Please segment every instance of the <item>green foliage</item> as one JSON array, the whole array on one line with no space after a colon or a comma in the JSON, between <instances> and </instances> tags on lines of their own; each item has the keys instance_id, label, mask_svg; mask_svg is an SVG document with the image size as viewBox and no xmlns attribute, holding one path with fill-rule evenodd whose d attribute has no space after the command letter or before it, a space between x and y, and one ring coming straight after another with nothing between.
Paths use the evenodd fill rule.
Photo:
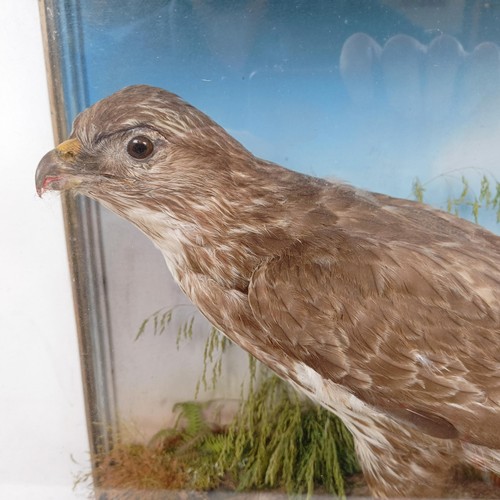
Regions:
<instances>
[{"instance_id":1,"label":"green foliage","mask_svg":"<svg viewBox=\"0 0 500 500\"><path fill-rule=\"evenodd\" d=\"M160 335L166 332L168 327L171 323L175 311L182 306L178 306L176 307L159 309L142 321L135 338L136 342L141 337L142 337L148 328L152 330L153 335ZM193 333L193 329L195 317L193 314L190 319L181 323L177 331L176 343L178 350L182 341L183 340L191 340Z\"/></svg>"},{"instance_id":2,"label":"green foliage","mask_svg":"<svg viewBox=\"0 0 500 500\"><path fill-rule=\"evenodd\" d=\"M237 490L253 490L279 488L290 494L307 493L309 498L318 487L328 493L345 496L344 477L358 471L352 438L339 419L330 412L301 397L286 383L266 370L261 381L242 403L234 419L228 428L215 428L208 425L203 416L204 403L186 402L175 405L175 410L180 413L175 428L162 430L153 437L150 445L159 446L187 471L189 479L188 488L205 490L215 488L223 484Z\"/></svg>"},{"instance_id":3,"label":"green foliage","mask_svg":"<svg viewBox=\"0 0 500 500\"><path fill-rule=\"evenodd\" d=\"M217 487L220 481L215 471L215 463L222 449L223 435L218 429L212 428L208 425L203 414L204 404L197 402L183 402L175 405L173 410L178 412L178 418L174 428L161 430L151 439L150 446L160 447L163 453L176 459L177 463L181 463L189 478L185 487L201 490L208 490Z\"/></svg>"},{"instance_id":4,"label":"green foliage","mask_svg":"<svg viewBox=\"0 0 500 500\"><path fill-rule=\"evenodd\" d=\"M286 383L276 376L266 373L256 389L251 391L248 398L244 400L235 418L229 428L224 443L224 447L218 461L219 473L230 472L239 490L271 488L284 488L288 494L301 494L306 492L308 496L312 495L316 487L320 487L330 494L345 495L344 476L356 472L357 468L352 437L339 419L330 412L301 397Z\"/></svg>"},{"instance_id":5,"label":"green foliage","mask_svg":"<svg viewBox=\"0 0 500 500\"><path fill-rule=\"evenodd\" d=\"M183 461L190 478L188 488L199 490L210 490L220 486L221 478L218 472L217 461L224 447L225 435L221 429L209 427L203 416L203 404L198 402L182 403L176 406L180 411L181 422L186 422L186 428L182 431L183 443L175 451L175 455Z\"/></svg>"},{"instance_id":6,"label":"green foliage","mask_svg":"<svg viewBox=\"0 0 500 500\"><path fill-rule=\"evenodd\" d=\"M212 326L205 344L203 359L203 369L202 374L196 385L195 392L195 399L197 398L201 387L205 390L211 389L215 389L222 372L223 357L230 342L228 338L221 334L216 328ZM208 374L210 370L211 374L210 379Z\"/></svg>"},{"instance_id":7,"label":"green foliage","mask_svg":"<svg viewBox=\"0 0 500 500\"><path fill-rule=\"evenodd\" d=\"M167 309L163 308L156 311L148 317L144 319L139 328L135 338L136 341L144 334L148 326L152 328L154 335L158 335L163 334L166 330L172 319L173 308Z\"/></svg>"},{"instance_id":8,"label":"green foliage","mask_svg":"<svg viewBox=\"0 0 500 500\"><path fill-rule=\"evenodd\" d=\"M462 210L469 213L474 222L478 223L480 209L494 210L496 214L496 221L500 224L500 182L491 176L490 179L487 175L483 174L480 181L480 189L478 194L471 188L469 180L463 175L460 178L461 190L459 196L448 196L446 203L447 211L456 215L460 214ZM412 187L412 193L416 200L420 202L424 202L424 194L429 183L433 182L438 178L434 178L424 184L417 177L414 181Z\"/></svg>"},{"instance_id":9,"label":"green foliage","mask_svg":"<svg viewBox=\"0 0 500 500\"><path fill-rule=\"evenodd\" d=\"M412 192L415 198L418 202L423 203L424 197L424 193L426 189L417 176L413 182L412 188Z\"/></svg>"},{"instance_id":10,"label":"green foliage","mask_svg":"<svg viewBox=\"0 0 500 500\"><path fill-rule=\"evenodd\" d=\"M208 390L215 389L222 372L223 358L227 348L231 344L230 340L219 332L215 327L211 327L205 345L203 357L203 370L195 388L195 399L197 399L200 389ZM154 312L141 323L135 338L136 342L149 328L154 335L160 335L166 332L168 327L172 321L174 312L177 308L163 308ZM177 330L176 341L176 346L179 350L182 342L191 340L193 336L193 330L196 316L192 315L189 319L181 323Z\"/></svg>"}]
</instances>

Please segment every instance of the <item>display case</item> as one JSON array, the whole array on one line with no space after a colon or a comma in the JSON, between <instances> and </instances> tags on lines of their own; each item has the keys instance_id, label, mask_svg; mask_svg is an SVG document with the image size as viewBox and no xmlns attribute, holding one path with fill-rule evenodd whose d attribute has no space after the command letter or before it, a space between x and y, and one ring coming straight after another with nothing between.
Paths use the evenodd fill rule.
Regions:
<instances>
[{"instance_id":1,"label":"display case","mask_svg":"<svg viewBox=\"0 0 500 500\"><path fill-rule=\"evenodd\" d=\"M179 95L214 119L255 155L314 176L340 179L360 188L405 198L418 198L497 230L500 144L500 2L493 0L290 0L209 0L42 0L41 8L56 138L58 142L68 137L73 119L81 110L123 87L141 83L162 87ZM177 288L157 250L137 229L88 199L63 195L70 264L72 271L89 426L94 453L111 448L117 437L147 441L158 431L175 423L174 404L192 399L203 368L205 339L211 328ZM219 385L200 389L198 400L236 401L241 397L241 382L248 370L246 354L232 347L225 360ZM177 349L176 332L194 317L193 338L187 347ZM156 312L174 311L162 335L154 335Z\"/></svg>"}]
</instances>

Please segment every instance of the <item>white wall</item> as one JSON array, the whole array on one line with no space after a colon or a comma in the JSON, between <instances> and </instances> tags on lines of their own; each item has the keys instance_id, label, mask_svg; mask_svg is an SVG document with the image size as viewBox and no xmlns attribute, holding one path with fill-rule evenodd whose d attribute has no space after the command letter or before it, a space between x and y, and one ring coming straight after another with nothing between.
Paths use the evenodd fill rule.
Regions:
<instances>
[{"instance_id":1,"label":"white wall","mask_svg":"<svg viewBox=\"0 0 500 500\"><path fill-rule=\"evenodd\" d=\"M2 21L0 31L0 351L0 498L73 498L76 494L72 489L75 475L88 469L88 448L73 309L60 201L56 198L40 200L35 194L34 177L36 165L43 154L53 146L49 107L37 2L33 0L2 0Z\"/></svg>"}]
</instances>

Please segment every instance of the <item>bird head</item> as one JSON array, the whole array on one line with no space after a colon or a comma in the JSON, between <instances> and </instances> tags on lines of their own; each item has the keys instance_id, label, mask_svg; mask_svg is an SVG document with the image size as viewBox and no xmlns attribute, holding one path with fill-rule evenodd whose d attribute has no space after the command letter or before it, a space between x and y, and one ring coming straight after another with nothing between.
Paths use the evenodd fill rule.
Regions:
<instances>
[{"instance_id":1,"label":"bird head","mask_svg":"<svg viewBox=\"0 0 500 500\"><path fill-rule=\"evenodd\" d=\"M287 207L294 207L298 219L307 212L302 206L314 191L320 188L300 175L255 157L210 118L175 95L162 89L141 85L126 88L98 102L77 116L70 137L42 158L36 172L36 189L40 196L47 191L69 191L91 197L134 224L154 241L165 254L179 251L179 247L204 247L213 255L223 254L227 265L228 242L233 242L234 255L268 254L270 250L288 244L288 238L299 238L307 224L300 224L296 234L286 229L292 219L286 215Z\"/></svg>"},{"instance_id":2,"label":"bird head","mask_svg":"<svg viewBox=\"0 0 500 500\"><path fill-rule=\"evenodd\" d=\"M210 179L227 175L227 153L234 158L251 155L236 141L211 119L175 95L162 89L141 85L126 88L95 104L76 117L70 137L43 157L36 171L36 188L39 195L50 190L64 191L69 190L98 200L122 215L127 203L139 198L142 204L150 202L152 207L155 197L168 197L170 204L175 204L175 199L192 196L195 191L199 197L210 197Z\"/></svg>"}]
</instances>

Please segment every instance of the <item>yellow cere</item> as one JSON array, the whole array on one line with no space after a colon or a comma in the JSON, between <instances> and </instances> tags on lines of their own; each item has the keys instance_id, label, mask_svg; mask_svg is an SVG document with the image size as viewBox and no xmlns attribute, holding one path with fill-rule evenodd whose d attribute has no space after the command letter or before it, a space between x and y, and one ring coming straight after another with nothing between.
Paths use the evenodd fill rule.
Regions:
<instances>
[{"instance_id":1,"label":"yellow cere","mask_svg":"<svg viewBox=\"0 0 500 500\"><path fill-rule=\"evenodd\" d=\"M62 157L66 160L70 160L78 154L81 149L81 143L76 139L69 139L56 146L56 150L59 154Z\"/></svg>"}]
</instances>

